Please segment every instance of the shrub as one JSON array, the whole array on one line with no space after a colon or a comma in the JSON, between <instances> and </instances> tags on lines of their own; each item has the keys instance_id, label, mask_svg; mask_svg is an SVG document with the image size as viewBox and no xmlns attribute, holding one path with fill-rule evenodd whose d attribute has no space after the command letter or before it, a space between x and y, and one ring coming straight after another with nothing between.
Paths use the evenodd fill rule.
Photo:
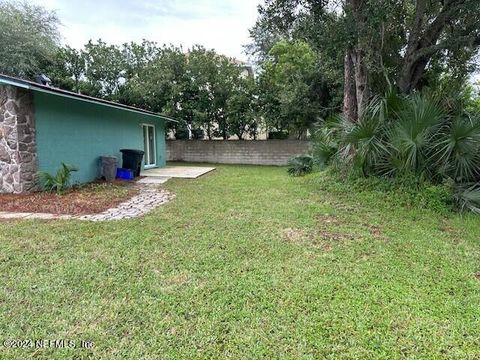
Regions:
<instances>
[{"instance_id":1,"label":"shrub","mask_svg":"<svg viewBox=\"0 0 480 360\"><path fill-rule=\"evenodd\" d=\"M176 140L189 140L190 138L190 132L187 127L183 123L176 128L176 129L174 133L174 136ZM195 140L203 140L204 138L204 130L200 128L195 128L191 129L191 138Z\"/></svg>"},{"instance_id":2,"label":"shrub","mask_svg":"<svg viewBox=\"0 0 480 360\"><path fill-rule=\"evenodd\" d=\"M452 196L451 189L447 186L442 184L436 185L430 185L425 186L418 191L416 195L414 204L417 206L419 205L423 207L431 209L437 212L446 212L451 210Z\"/></svg>"},{"instance_id":3,"label":"shrub","mask_svg":"<svg viewBox=\"0 0 480 360\"><path fill-rule=\"evenodd\" d=\"M197 140L203 140L205 135L204 134L204 130L200 128L195 128L191 130L192 134L192 139Z\"/></svg>"},{"instance_id":4,"label":"shrub","mask_svg":"<svg viewBox=\"0 0 480 360\"><path fill-rule=\"evenodd\" d=\"M283 140L288 139L289 134L287 133L289 132L281 131L270 131L268 134L268 139L271 140Z\"/></svg>"},{"instance_id":5,"label":"shrub","mask_svg":"<svg viewBox=\"0 0 480 360\"><path fill-rule=\"evenodd\" d=\"M461 112L458 106L448 107L437 96L422 94L402 96L391 90L385 97L374 99L356 124L340 116L328 120L315 132L313 149L316 162L323 166L330 164L344 173L349 173L359 177L378 176L386 178L400 178L411 175L417 183L427 182L436 185L452 182L452 199L460 210L478 211L480 205L480 113L468 113L464 108Z\"/></svg>"},{"instance_id":6,"label":"shrub","mask_svg":"<svg viewBox=\"0 0 480 360\"><path fill-rule=\"evenodd\" d=\"M480 183L474 183L472 184L462 184L457 186L453 194L453 200L455 205L458 210L462 212L466 211L470 211L475 213L480 214Z\"/></svg>"},{"instance_id":7,"label":"shrub","mask_svg":"<svg viewBox=\"0 0 480 360\"><path fill-rule=\"evenodd\" d=\"M314 162L322 169L326 167L329 163L330 159L334 156L338 149L338 142L334 134L335 130L335 121L333 118L332 121L328 121L324 126L318 128L318 130L314 133L312 149ZM333 126L329 126L329 124L333 124Z\"/></svg>"},{"instance_id":8,"label":"shrub","mask_svg":"<svg viewBox=\"0 0 480 360\"><path fill-rule=\"evenodd\" d=\"M288 162L288 173L293 176L302 176L309 173L313 172L313 157L309 155L300 155L290 159Z\"/></svg>"},{"instance_id":9,"label":"shrub","mask_svg":"<svg viewBox=\"0 0 480 360\"><path fill-rule=\"evenodd\" d=\"M78 168L72 165L62 163L56 174L52 175L46 172L37 172L37 180L42 190L50 192L56 192L59 194L63 192L71 186L71 180L72 172L78 171Z\"/></svg>"},{"instance_id":10,"label":"shrub","mask_svg":"<svg viewBox=\"0 0 480 360\"><path fill-rule=\"evenodd\" d=\"M176 140L188 140L189 138L189 132L187 128L186 127L184 128L180 128L176 129L175 133L174 134Z\"/></svg>"}]
</instances>

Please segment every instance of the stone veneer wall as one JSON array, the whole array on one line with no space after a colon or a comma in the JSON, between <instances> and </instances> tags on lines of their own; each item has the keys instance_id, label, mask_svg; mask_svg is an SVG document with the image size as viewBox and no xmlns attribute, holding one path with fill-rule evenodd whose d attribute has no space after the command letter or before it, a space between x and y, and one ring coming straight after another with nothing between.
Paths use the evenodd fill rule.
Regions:
<instances>
[{"instance_id":1,"label":"stone veneer wall","mask_svg":"<svg viewBox=\"0 0 480 360\"><path fill-rule=\"evenodd\" d=\"M30 91L12 86L0 86L0 193L18 193L30 191L35 188L35 174L37 170L37 156L35 136L35 124L33 95Z\"/></svg>"},{"instance_id":2,"label":"stone veneer wall","mask_svg":"<svg viewBox=\"0 0 480 360\"><path fill-rule=\"evenodd\" d=\"M270 165L286 165L289 159L294 156L304 154L310 152L310 142L301 140L231 140L227 141L219 140L167 140L167 161L203 162L212 163L235 164Z\"/></svg>"}]
</instances>

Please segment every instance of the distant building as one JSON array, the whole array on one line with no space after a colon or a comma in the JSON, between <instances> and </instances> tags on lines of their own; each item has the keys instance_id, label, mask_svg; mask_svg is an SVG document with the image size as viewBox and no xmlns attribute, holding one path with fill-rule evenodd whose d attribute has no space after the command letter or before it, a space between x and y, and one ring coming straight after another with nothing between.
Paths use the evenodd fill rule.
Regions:
<instances>
[{"instance_id":1,"label":"distant building","mask_svg":"<svg viewBox=\"0 0 480 360\"><path fill-rule=\"evenodd\" d=\"M243 69L242 75L245 77L250 77L248 76L254 77L254 73L253 66L245 62L234 58L230 58L231 61L236 64L242 67Z\"/></svg>"}]
</instances>

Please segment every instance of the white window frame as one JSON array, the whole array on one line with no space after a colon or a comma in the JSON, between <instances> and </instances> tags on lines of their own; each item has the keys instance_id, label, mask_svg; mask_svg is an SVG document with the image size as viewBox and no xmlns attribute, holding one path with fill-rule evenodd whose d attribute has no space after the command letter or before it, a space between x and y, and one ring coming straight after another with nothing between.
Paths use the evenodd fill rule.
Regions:
<instances>
[{"instance_id":1,"label":"white window frame","mask_svg":"<svg viewBox=\"0 0 480 360\"><path fill-rule=\"evenodd\" d=\"M150 148L149 143L149 139L147 139L147 147L144 149L145 153L144 168L147 169L157 167L157 159L156 138L156 129L154 124L151 124L146 123L142 124L142 135L144 139L144 148L145 146L145 128L149 128L147 127L153 128L153 157L154 163L152 164L147 165L146 162L147 159L151 160ZM148 135L148 129L147 131L147 137Z\"/></svg>"}]
</instances>

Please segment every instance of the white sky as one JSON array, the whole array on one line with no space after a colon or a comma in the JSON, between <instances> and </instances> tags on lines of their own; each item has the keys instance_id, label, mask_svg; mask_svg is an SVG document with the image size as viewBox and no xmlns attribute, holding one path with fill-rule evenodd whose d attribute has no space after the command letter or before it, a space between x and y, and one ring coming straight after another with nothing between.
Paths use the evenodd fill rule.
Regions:
<instances>
[{"instance_id":1,"label":"white sky","mask_svg":"<svg viewBox=\"0 0 480 360\"><path fill-rule=\"evenodd\" d=\"M31 2L56 11L62 23L61 31L64 43L79 49L91 39L96 40L100 38L108 43L117 44L145 39L155 41L161 45L166 44L181 45L185 48L198 44L214 49L219 53L246 61L246 56L243 52L243 46L249 42L248 31L255 23L257 15L257 6L261 0L105 0L31 0Z\"/></svg>"}]
</instances>

